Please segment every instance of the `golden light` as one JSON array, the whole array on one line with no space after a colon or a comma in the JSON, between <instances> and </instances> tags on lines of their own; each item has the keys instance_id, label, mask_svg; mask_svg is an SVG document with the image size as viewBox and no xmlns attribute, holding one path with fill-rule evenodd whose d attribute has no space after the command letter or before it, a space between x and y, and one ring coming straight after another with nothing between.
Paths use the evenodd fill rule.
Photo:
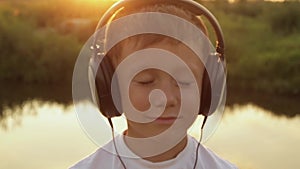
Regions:
<instances>
[{"instance_id":1,"label":"golden light","mask_svg":"<svg viewBox=\"0 0 300 169\"><path fill-rule=\"evenodd\" d=\"M120 0L79 0L77 1L81 1L85 3L98 4L111 4Z\"/></svg>"}]
</instances>

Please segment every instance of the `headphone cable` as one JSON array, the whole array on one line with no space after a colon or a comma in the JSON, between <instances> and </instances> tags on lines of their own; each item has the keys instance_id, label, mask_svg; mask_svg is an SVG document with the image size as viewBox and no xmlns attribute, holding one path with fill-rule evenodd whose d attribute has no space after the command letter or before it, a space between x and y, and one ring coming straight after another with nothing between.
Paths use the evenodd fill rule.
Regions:
<instances>
[{"instance_id":1,"label":"headphone cable","mask_svg":"<svg viewBox=\"0 0 300 169\"><path fill-rule=\"evenodd\" d=\"M199 148L202 140L203 134L203 129L205 124L207 120L207 117L209 116L204 116L204 117L201 128L200 133L201 131L200 136L200 138L198 144L197 143L196 154L196 159L195 160L193 169L196 169L197 164L198 160Z\"/></svg>"},{"instance_id":2,"label":"headphone cable","mask_svg":"<svg viewBox=\"0 0 300 169\"><path fill-rule=\"evenodd\" d=\"M111 127L112 132L113 144L118 158L122 165L124 169L126 169L126 167L122 159L119 154L119 153L117 149L115 138L114 130L113 123L111 119L112 118L107 118L109 123Z\"/></svg>"}]
</instances>

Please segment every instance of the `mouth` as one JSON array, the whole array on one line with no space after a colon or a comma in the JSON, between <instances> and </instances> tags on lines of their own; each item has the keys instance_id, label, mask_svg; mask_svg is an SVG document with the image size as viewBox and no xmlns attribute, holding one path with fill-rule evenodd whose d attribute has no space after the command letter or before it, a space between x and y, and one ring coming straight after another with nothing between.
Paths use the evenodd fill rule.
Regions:
<instances>
[{"instance_id":1,"label":"mouth","mask_svg":"<svg viewBox=\"0 0 300 169\"><path fill-rule=\"evenodd\" d=\"M173 114L171 113L167 115L157 116L153 116L149 115L151 116L147 115L145 116L146 118L151 120L151 123L162 124L171 124L175 122L177 120L183 119L183 116L178 116L178 114Z\"/></svg>"},{"instance_id":2,"label":"mouth","mask_svg":"<svg viewBox=\"0 0 300 169\"><path fill-rule=\"evenodd\" d=\"M157 124L172 124L178 119L182 119L179 117L159 117L155 119L154 120L153 122Z\"/></svg>"}]
</instances>

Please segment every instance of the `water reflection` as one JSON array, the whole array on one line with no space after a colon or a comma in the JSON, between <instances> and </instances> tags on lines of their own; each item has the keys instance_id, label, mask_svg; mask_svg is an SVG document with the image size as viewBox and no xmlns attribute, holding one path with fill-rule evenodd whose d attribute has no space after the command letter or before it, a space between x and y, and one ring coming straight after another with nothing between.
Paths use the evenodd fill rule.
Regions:
<instances>
[{"instance_id":1,"label":"water reflection","mask_svg":"<svg viewBox=\"0 0 300 169\"><path fill-rule=\"evenodd\" d=\"M295 116L300 114L300 105L299 107L300 99L300 95L289 95L291 96L283 95L257 92L249 90L243 90L230 87L228 87L227 97L226 104L228 105L241 104L245 105L249 103L252 103L258 106L271 111L273 114L278 115L284 115L290 117L295 117Z\"/></svg>"},{"instance_id":2,"label":"water reflection","mask_svg":"<svg viewBox=\"0 0 300 169\"><path fill-rule=\"evenodd\" d=\"M5 109L4 112L11 112L10 115L22 114L22 118L16 120L14 117L6 117L5 124L6 122L7 129L0 128L0 157L2 161L0 164L0 168L7 169L9 168L14 169L41 169L39 168L48 169L54 169L66 168L76 161L94 150L96 147L84 134L78 124L76 115L72 105L67 106L53 102L46 102L38 100L32 100L32 102L28 101L24 103L22 107L11 108ZM15 110L21 112L13 113ZM19 126L14 126L16 122Z\"/></svg>"},{"instance_id":3,"label":"water reflection","mask_svg":"<svg viewBox=\"0 0 300 169\"><path fill-rule=\"evenodd\" d=\"M5 120L6 129L0 127L0 148L1 152L0 157L2 161L0 164L0 168L46 169L55 168L66 168L95 150L96 146L88 139L79 126L74 109L72 105L66 105L55 102L47 102L39 100L33 100L24 102L23 106L10 108L6 107L3 112L10 115ZM290 118L283 116L274 116L271 112L254 105L249 104L242 106L234 106L226 108L226 112L222 121L216 132L206 144L209 147L220 155L236 164L242 169L263 169L270 168L274 169L291 168L300 168L300 163L298 159L300 150L300 136L299 132L300 122L300 115ZM14 117L14 114L20 114L24 114L22 118ZM14 113L14 111L19 111L18 113Z\"/></svg>"},{"instance_id":4,"label":"water reflection","mask_svg":"<svg viewBox=\"0 0 300 169\"><path fill-rule=\"evenodd\" d=\"M3 118L0 119L0 123L1 127L5 130L11 130L16 127L20 127L22 123L25 119L26 118L30 116L35 116L39 114L39 116L43 116L47 113L58 113L71 112L68 110L70 106L66 106L55 102L43 101L36 99L32 99L34 100L29 100L25 101L21 104L10 107L8 106L4 106L2 112Z\"/></svg>"},{"instance_id":5,"label":"water reflection","mask_svg":"<svg viewBox=\"0 0 300 169\"><path fill-rule=\"evenodd\" d=\"M11 118L12 116L15 120L16 124L21 120L22 114L24 111L19 110L25 105L31 104L32 99L33 100L48 101L52 102L56 102L64 104L71 104L72 99L71 90L71 83L57 86L58 85L32 85L34 84L26 85L21 85L14 83L2 83L1 81L0 86L0 124L2 125L4 120L8 117ZM13 109L15 110L8 112L3 111L9 109ZM6 126L1 126L4 127Z\"/></svg>"},{"instance_id":6,"label":"water reflection","mask_svg":"<svg viewBox=\"0 0 300 169\"><path fill-rule=\"evenodd\" d=\"M247 169L268 169L266 168L278 169L287 168L292 169L300 168L300 163L299 159L300 151L300 136L299 132L300 122L300 116L298 115L293 118L288 118L285 116L274 116L272 112L263 109L253 105L249 104L244 106L239 106L237 105L227 109L227 114L223 119L214 136L210 140L207 145L222 156L226 156L231 161L235 162L240 168Z\"/></svg>"}]
</instances>

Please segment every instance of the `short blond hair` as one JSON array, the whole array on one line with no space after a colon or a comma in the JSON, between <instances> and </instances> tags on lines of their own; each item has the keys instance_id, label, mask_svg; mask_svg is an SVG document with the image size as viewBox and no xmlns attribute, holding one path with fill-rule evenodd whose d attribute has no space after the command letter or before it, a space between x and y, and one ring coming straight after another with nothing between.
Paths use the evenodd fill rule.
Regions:
<instances>
[{"instance_id":1,"label":"short blond hair","mask_svg":"<svg viewBox=\"0 0 300 169\"><path fill-rule=\"evenodd\" d=\"M116 15L111 21L112 21L125 16L136 13L152 12L156 12L170 14L181 18L184 19L197 27L207 36L208 33L205 25L200 17L188 10L181 7L177 5L172 4L168 4L166 1L166 3L162 3L144 6L144 7L139 9L135 8L125 8ZM134 43L136 50L139 50L145 48L149 46L163 41L165 42L177 44L181 43L180 41L170 37L164 35L147 33L149 34L141 34L133 36L130 37L121 41L116 45L109 50L107 54L107 55L112 63L118 63L119 61L118 59L121 54L123 48L129 43Z\"/></svg>"}]
</instances>

